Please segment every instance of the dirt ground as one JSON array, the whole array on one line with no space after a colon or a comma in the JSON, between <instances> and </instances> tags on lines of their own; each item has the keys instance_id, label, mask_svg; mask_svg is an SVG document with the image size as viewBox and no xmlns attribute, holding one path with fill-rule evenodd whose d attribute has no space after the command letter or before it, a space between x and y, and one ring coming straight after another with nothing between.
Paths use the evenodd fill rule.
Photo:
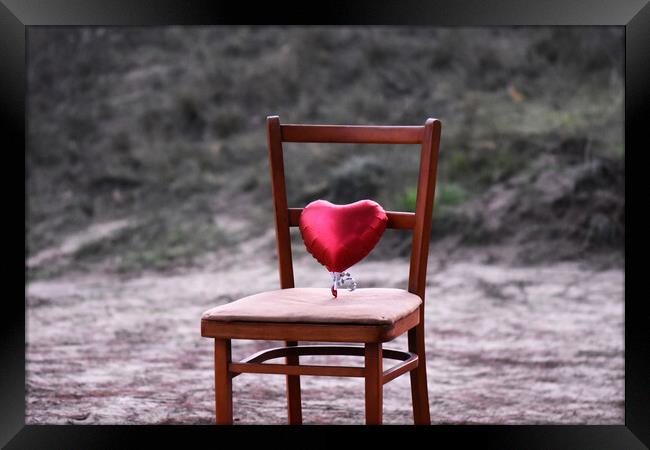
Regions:
<instances>
[{"instance_id":1,"label":"dirt ground","mask_svg":"<svg viewBox=\"0 0 650 450\"><path fill-rule=\"evenodd\" d=\"M482 250L451 260L440 255L434 246L430 259L426 306L427 362L431 414L433 423L472 424L621 424L624 420L624 314L623 303L624 273L622 269L595 270L576 262L517 267L495 262ZM276 267L268 246L272 233L255 239L238 254L218 253L199 267L165 275L152 272L126 278L107 273L68 273L55 278L36 280L27 285L27 424L211 424L214 418L212 341L199 336L201 312L234 299L278 286ZM363 381L359 379L303 377L303 416L306 424L359 424L364 422ZM286 422L283 376L245 374L234 380L234 413L236 424L278 424ZM406 259L361 262L351 270L360 287L406 287L408 269ZM384 387L384 422L391 424L412 424L409 378L401 377ZM295 259L297 286L328 286L329 274L309 256ZM233 358L239 358L279 342L233 341ZM347 357L303 360L357 364ZM385 348L407 348L404 338L386 344ZM101 235L118 225L98 228Z\"/></svg>"}]
</instances>

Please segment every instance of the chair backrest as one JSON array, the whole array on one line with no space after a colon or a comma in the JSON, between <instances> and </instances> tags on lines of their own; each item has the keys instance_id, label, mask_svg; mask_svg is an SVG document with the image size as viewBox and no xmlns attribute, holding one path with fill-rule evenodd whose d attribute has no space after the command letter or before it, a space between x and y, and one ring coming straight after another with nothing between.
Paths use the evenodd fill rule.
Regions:
<instances>
[{"instance_id":1,"label":"chair backrest","mask_svg":"<svg viewBox=\"0 0 650 450\"><path fill-rule=\"evenodd\" d=\"M290 237L290 227L298 227L301 208L289 208L287 201L282 142L327 143L404 144L421 144L420 160L415 213L387 211L388 220L387 227L397 229L412 230L412 239L408 291L418 295L424 300L428 254L435 189L441 125L440 120L428 118L423 126L368 126L281 124L278 116L268 116L267 121L267 134L274 209L278 259L281 289L294 287L294 281Z\"/></svg>"}]
</instances>

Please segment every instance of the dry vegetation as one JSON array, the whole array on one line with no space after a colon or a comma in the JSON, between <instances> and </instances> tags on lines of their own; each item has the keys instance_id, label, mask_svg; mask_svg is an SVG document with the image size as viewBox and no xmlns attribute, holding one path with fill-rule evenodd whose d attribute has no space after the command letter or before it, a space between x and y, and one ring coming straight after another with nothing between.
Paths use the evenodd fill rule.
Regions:
<instances>
[{"instance_id":1,"label":"dry vegetation","mask_svg":"<svg viewBox=\"0 0 650 450\"><path fill-rule=\"evenodd\" d=\"M620 264L624 229L624 162L622 128L622 34L619 29L581 28L436 29L401 27L318 28L174 27L134 29L94 28L36 28L29 31L29 89L27 253L32 256L57 244L69 233L82 231L95 222L129 219L129 225L106 238L88 242L65 256L31 268L32 278L95 268L124 272L194 265L216 246L236 245L268 228L272 219L264 134L264 116L275 113L287 122L418 124L431 115L443 120L443 139L433 239L456 235L462 246L480 244L515 244L520 250L517 262L588 258L603 253ZM290 204L296 207L321 196L340 203L372 196L390 210L413 208L417 152L406 146L373 147L310 145L300 149L294 144L286 146ZM390 236L375 257L391 257L403 251L405 240ZM242 225L235 234L228 231L233 219Z\"/></svg>"}]
</instances>

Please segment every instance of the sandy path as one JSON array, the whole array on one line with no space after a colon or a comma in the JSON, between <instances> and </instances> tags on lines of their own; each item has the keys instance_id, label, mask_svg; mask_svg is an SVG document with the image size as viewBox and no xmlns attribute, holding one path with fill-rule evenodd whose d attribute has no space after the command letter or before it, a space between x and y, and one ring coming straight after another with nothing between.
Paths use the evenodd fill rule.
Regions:
<instances>
[{"instance_id":1,"label":"sandy path","mask_svg":"<svg viewBox=\"0 0 650 450\"><path fill-rule=\"evenodd\" d=\"M436 423L558 423L621 424L624 419L623 300L623 270L594 271L569 263L540 267L514 268L470 262L459 262L443 265L432 256L427 292L428 376L432 420ZM152 274L126 280L106 275L88 275L33 282L28 285L27 366L27 423L77 423L81 424L160 423L208 424L213 422L212 342L199 336L200 313L216 304L278 286L274 262L260 253L248 256L248 263L165 276ZM363 381L359 379L303 377L304 423L363 423ZM236 423L285 423L284 377L246 374L234 379L235 413ZM362 262L353 273L362 286L406 286L407 264L401 261ZM411 423L409 377L402 377L385 386L385 423ZM297 285L327 285L328 275L311 257L296 261ZM233 357L238 358L277 342L233 341ZM400 338L385 347L406 348L405 340ZM377 274L396 273L391 279L380 279Z\"/></svg>"}]
</instances>

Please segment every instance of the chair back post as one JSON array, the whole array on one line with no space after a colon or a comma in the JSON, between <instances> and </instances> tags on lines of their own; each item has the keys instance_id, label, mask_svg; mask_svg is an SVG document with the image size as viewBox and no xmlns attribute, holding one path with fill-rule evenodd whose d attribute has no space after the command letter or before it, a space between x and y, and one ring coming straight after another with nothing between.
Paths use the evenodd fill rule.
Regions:
<instances>
[{"instance_id":1,"label":"chair back post","mask_svg":"<svg viewBox=\"0 0 650 450\"><path fill-rule=\"evenodd\" d=\"M421 297L424 305L429 244L434 203L441 125L439 120L430 118L426 121L422 140L418 181L416 196L415 224L413 231L408 291Z\"/></svg>"},{"instance_id":2,"label":"chair back post","mask_svg":"<svg viewBox=\"0 0 650 450\"><path fill-rule=\"evenodd\" d=\"M294 288L294 276L293 272L288 207L286 189L280 121L278 116L269 116L267 119L267 139L269 154L269 161L270 173L272 184L272 193L275 217L276 240L279 272L281 289Z\"/></svg>"}]
</instances>

